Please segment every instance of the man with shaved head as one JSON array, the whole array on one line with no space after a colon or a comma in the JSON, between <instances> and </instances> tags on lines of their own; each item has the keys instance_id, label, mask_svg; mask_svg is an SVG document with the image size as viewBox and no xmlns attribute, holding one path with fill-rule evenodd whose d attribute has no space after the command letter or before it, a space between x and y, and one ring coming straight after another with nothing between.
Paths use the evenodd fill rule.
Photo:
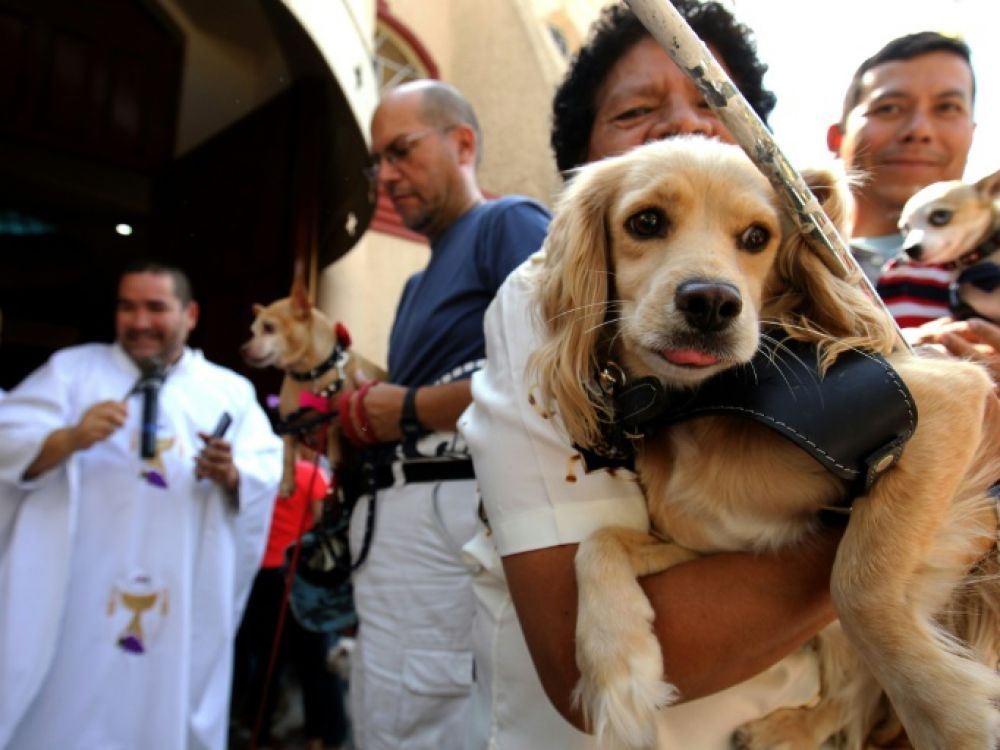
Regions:
<instances>
[{"instance_id":1,"label":"man with shaved head","mask_svg":"<svg viewBox=\"0 0 1000 750\"><path fill-rule=\"evenodd\" d=\"M542 206L520 195L486 201L475 175L483 138L472 106L454 87L433 79L404 84L384 94L371 123L371 176L388 196L405 225L428 238L432 254L427 266L407 281L396 311L388 351L389 382L359 389L348 400L345 431L361 449L362 477L350 524L353 556L367 555L353 578L359 629L350 686L355 744L364 750L386 750L398 747L463 750L467 748L473 679L472 630L474 603L469 570L459 550L476 532L478 502L471 463L464 443L456 432L456 420L471 401L470 376L485 363L483 313L507 275L542 244L550 216Z\"/></svg>"}]
</instances>

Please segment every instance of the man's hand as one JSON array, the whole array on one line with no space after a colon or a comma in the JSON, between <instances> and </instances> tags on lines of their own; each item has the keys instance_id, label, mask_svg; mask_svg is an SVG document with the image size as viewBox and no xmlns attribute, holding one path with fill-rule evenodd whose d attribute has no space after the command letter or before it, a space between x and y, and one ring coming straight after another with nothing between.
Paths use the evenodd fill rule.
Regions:
<instances>
[{"instance_id":1,"label":"man's hand","mask_svg":"<svg viewBox=\"0 0 1000 750\"><path fill-rule=\"evenodd\" d=\"M31 480L60 464L75 452L87 449L96 443L105 440L124 425L128 412L127 403L116 401L103 401L90 406L76 425L54 430L46 438L37 456L22 475L22 480Z\"/></svg>"},{"instance_id":2,"label":"man's hand","mask_svg":"<svg viewBox=\"0 0 1000 750\"><path fill-rule=\"evenodd\" d=\"M233 462L230 443L223 438L212 437L211 434L198 432L198 436L205 441L205 445L195 460L195 476L199 479L208 478L230 493L235 493L239 482L239 473Z\"/></svg>"},{"instance_id":3,"label":"man's hand","mask_svg":"<svg viewBox=\"0 0 1000 750\"><path fill-rule=\"evenodd\" d=\"M367 425L363 419L358 419L360 411L357 404L352 402L352 424L363 441L380 442L399 440L402 436L399 424L406 387L381 382L371 386L364 395L363 400L360 406L367 418Z\"/></svg>"},{"instance_id":4,"label":"man's hand","mask_svg":"<svg viewBox=\"0 0 1000 750\"><path fill-rule=\"evenodd\" d=\"M1000 326L979 318L957 321L947 318L943 318L906 331L908 340L917 344L931 343L941 345L952 355L971 359L980 363L987 367L995 383L1000 384Z\"/></svg>"},{"instance_id":5,"label":"man's hand","mask_svg":"<svg viewBox=\"0 0 1000 750\"><path fill-rule=\"evenodd\" d=\"M110 400L94 404L85 412L78 423L70 429L70 436L74 451L87 449L96 443L104 440L124 425L128 414L127 403Z\"/></svg>"}]
</instances>

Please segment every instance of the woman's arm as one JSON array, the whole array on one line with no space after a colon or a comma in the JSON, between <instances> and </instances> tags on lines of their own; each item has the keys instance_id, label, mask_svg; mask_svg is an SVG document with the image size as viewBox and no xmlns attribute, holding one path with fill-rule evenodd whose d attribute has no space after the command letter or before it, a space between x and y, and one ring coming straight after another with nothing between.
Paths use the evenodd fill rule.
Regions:
<instances>
[{"instance_id":1,"label":"woman's arm","mask_svg":"<svg viewBox=\"0 0 1000 750\"><path fill-rule=\"evenodd\" d=\"M665 675L679 690L683 701L705 696L753 677L796 649L835 618L828 591L829 576L840 532L825 532L820 536L777 554L723 553L697 559L640 580L656 612L654 626L663 654ZM574 652L577 594L574 561L577 545L563 545L503 557L506 577L529 650L543 686L554 706L569 721L586 732L581 714L572 708L570 696L579 676Z\"/></svg>"}]
</instances>

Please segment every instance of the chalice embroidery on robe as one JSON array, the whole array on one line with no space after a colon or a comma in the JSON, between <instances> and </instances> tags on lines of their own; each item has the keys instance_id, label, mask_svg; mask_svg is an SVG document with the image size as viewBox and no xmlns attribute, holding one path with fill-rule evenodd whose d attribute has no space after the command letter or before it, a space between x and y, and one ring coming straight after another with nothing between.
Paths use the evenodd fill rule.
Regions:
<instances>
[{"instance_id":1,"label":"chalice embroidery on robe","mask_svg":"<svg viewBox=\"0 0 1000 750\"><path fill-rule=\"evenodd\" d=\"M172 448L177 440L174 436L166 438L158 438L156 442L156 452L152 458L144 460L138 476L153 486L165 489L168 488L167 473L161 455ZM138 444L138 440L134 439L132 443Z\"/></svg>"},{"instance_id":2,"label":"chalice embroidery on robe","mask_svg":"<svg viewBox=\"0 0 1000 750\"><path fill-rule=\"evenodd\" d=\"M116 646L129 653L144 654L158 633L169 610L169 597L166 589L157 587L149 576L143 573L135 573L123 584L113 586L108 603L107 615L115 622L123 622L116 639Z\"/></svg>"}]
</instances>

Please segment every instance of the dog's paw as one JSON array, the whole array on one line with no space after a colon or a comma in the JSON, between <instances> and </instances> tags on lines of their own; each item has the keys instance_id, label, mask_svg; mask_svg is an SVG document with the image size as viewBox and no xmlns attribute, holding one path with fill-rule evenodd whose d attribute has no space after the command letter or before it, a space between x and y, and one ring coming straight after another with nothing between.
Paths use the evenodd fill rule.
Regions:
<instances>
[{"instance_id":1,"label":"dog's paw","mask_svg":"<svg viewBox=\"0 0 1000 750\"><path fill-rule=\"evenodd\" d=\"M642 612L634 612L633 608L581 611L577 632L577 661L582 675L573 693L574 704L579 706L603 747L620 747L636 750L656 747L656 713L678 699L678 690L664 680L661 649L651 629L652 609L639 590Z\"/></svg>"},{"instance_id":2,"label":"dog's paw","mask_svg":"<svg viewBox=\"0 0 1000 750\"><path fill-rule=\"evenodd\" d=\"M603 747L638 749L656 747L657 711L677 700L679 692L664 679L662 650L653 629L654 610L637 580L637 562L644 573L662 569L670 565L648 566L648 558L654 552L674 549L648 536L631 530L607 527L581 542L575 558L578 586L578 606L576 630L576 659L581 675L572 697Z\"/></svg>"},{"instance_id":3,"label":"dog's paw","mask_svg":"<svg viewBox=\"0 0 1000 750\"><path fill-rule=\"evenodd\" d=\"M773 741L760 737L751 730L740 728L732 735L731 744L732 750L817 750L818 745L799 745L783 739Z\"/></svg>"},{"instance_id":4,"label":"dog's paw","mask_svg":"<svg viewBox=\"0 0 1000 750\"><path fill-rule=\"evenodd\" d=\"M628 750L650 750L657 746L656 712L677 700L678 694L676 688L657 677L649 676L645 678L632 674L607 684L600 685L586 677L581 677L573 693L573 701L581 707L602 748L624 748Z\"/></svg>"},{"instance_id":5,"label":"dog's paw","mask_svg":"<svg viewBox=\"0 0 1000 750\"><path fill-rule=\"evenodd\" d=\"M747 723L737 729L732 736L731 745L734 750L817 750L827 738L816 734L825 734L820 727L814 725L815 721L809 708L796 708L794 709L780 709L759 719Z\"/></svg>"}]
</instances>

